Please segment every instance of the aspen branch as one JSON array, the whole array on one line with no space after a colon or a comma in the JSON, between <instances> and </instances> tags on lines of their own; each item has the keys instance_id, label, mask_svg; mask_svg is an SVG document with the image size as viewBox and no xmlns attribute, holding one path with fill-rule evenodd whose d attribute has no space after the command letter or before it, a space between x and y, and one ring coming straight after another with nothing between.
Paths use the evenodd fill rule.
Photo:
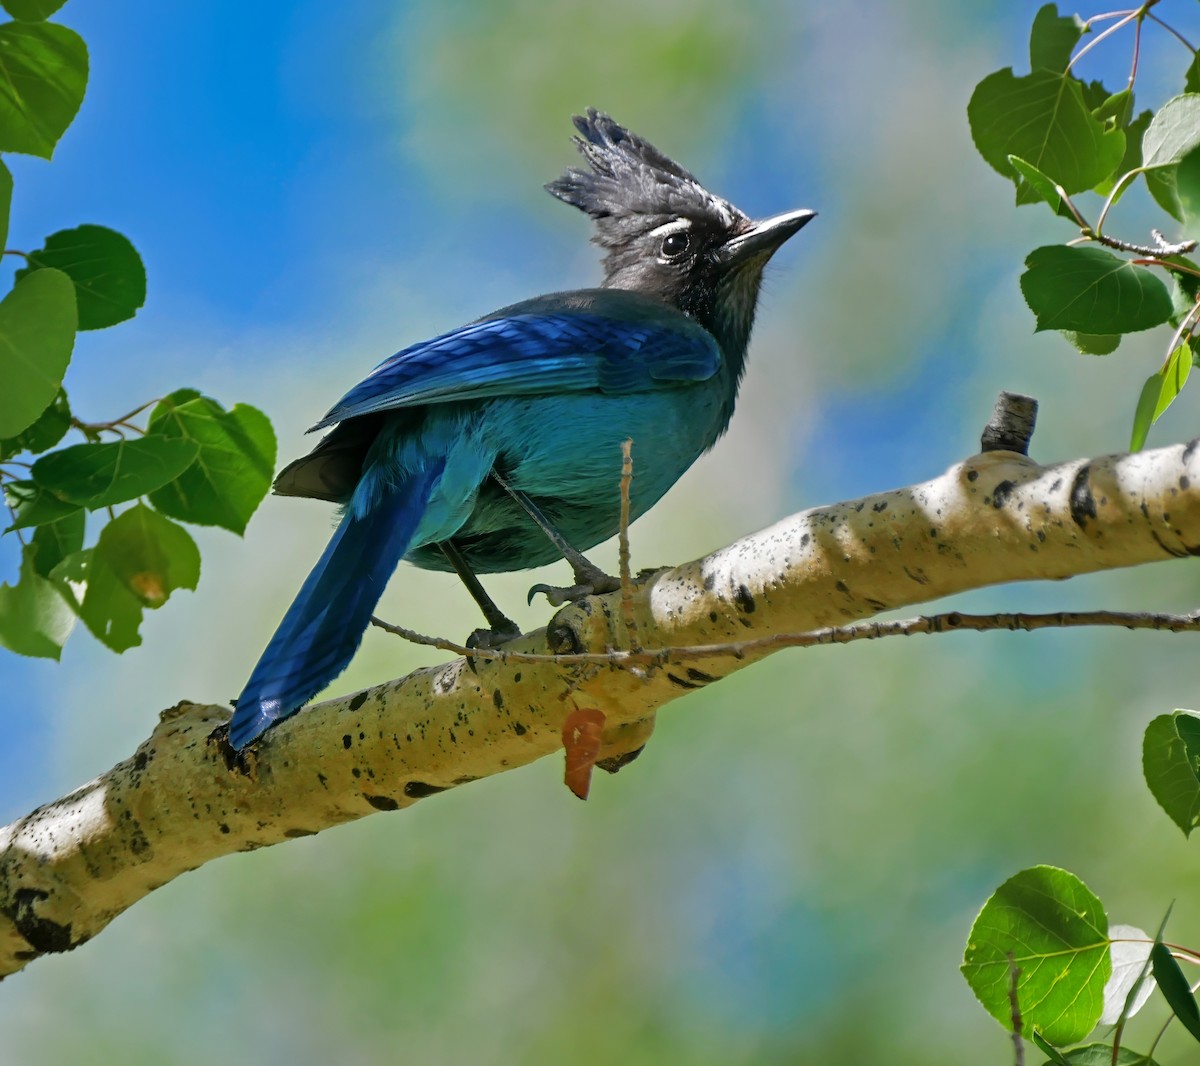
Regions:
<instances>
[{"instance_id":1,"label":"aspen branch","mask_svg":"<svg viewBox=\"0 0 1200 1066\"><path fill-rule=\"evenodd\" d=\"M520 766L560 749L563 720L581 707L605 715L601 767L616 770L640 751L651 733L657 709L816 631L843 632L878 613L989 585L1033 579L1056 579L1200 554L1200 441L1146 452L1041 466L1021 453L1032 428L1002 417L991 447L927 482L797 514L701 559L637 579L632 588L563 608L548 624L497 651L451 661L308 708L270 731L248 752L236 755L224 740L228 708L183 702L163 712L152 734L131 757L77 790L0 830L0 976L20 969L35 957L80 946L150 891L215 858L304 836L376 812L407 808L424 797ZM687 659L612 663L613 649L650 657L659 649L687 649ZM1095 621L1129 626L1130 615L1094 617ZM554 659L563 653L589 659Z\"/></svg>"}]
</instances>

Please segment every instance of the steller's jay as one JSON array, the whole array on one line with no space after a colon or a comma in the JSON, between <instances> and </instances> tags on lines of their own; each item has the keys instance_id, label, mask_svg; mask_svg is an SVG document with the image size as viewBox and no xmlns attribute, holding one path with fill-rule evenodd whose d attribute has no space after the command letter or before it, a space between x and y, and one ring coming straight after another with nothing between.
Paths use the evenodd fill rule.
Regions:
<instances>
[{"instance_id":1,"label":"steller's jay","mask_svg":"<svg viewBox=\"0 0 1200 1066\"><path fill-rule=\"evenodd\" d=\"M516 304L389 357L340 400L314 429L334 428L310 454L289 464L275 480L275 492L332 501L344 507L339 526L265 650L236 702L228 740L238 750L299 708L345 669L357 648L385 586L402 557L424 568L457 571L482 609L490 628L472 639L496 645L520 632L489 599L474 574L530 568L566 557L576 582L566 589L534 586L558 604L619 586L579 554L618 532L620 443L632 437L638 458L629 501L632 518L648 510L723 433L731 417L743 371L764 266L775 251L815 215L804 209L756 221L702 187L691 174L608 116L593 109L574 119L577 146L591 170L573 168L545 187L552 195L586 212L596 222L595 240L606 252L602 287L545 295Z\"/></svg>"}]
</instances>

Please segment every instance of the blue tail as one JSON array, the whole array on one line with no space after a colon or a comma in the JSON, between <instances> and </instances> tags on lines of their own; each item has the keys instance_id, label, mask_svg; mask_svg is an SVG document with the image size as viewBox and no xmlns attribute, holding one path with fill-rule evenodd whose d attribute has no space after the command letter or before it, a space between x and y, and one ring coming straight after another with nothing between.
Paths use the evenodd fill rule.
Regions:
<instances>
[{"instance_id":1,"label":"blue tail","mask_svg":"<svg viewBox=\"0 0 1200 1066\"><path fill-rule=\"evenodd\" d=\"M291 715L345 669L359 645L374 610L392 573L407 550L441 468L412 473L404 482L392 486L360 516L351 505L255 667L239 698L230 725L229 740L234 749L242 749L277 721Z\"/></svg>"}]
</instances>

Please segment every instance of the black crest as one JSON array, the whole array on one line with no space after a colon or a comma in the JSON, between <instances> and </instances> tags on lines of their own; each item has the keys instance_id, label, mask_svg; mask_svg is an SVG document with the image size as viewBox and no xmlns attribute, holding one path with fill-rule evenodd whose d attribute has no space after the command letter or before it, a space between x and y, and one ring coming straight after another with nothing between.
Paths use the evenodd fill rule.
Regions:
<instances>
[{"instance_id":1,"label":"black crest","mask_svg":"<svg viewBox=\"0 0 1200 1066\"><path fill-rule=\"evenodd\" d=\"M570 168L560 178L544 186L552 195L584 211L597 223L599 244L611 246L627 238L632 228L650 228L672 218L688 217L728 227L744 216L733 206L705 190L695 177L641 137L623 127L606 114L590 107L584 116L574 116L573 123L581 135L573 140L591 169Z\"/></svg>"}]
</instances>

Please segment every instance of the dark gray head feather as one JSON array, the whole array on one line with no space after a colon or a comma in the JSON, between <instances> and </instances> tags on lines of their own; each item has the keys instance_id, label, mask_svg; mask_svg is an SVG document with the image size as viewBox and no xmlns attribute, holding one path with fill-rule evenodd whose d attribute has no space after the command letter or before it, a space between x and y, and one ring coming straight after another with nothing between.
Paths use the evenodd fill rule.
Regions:
<instances>
[{"instance_id":1,"label":"dark gray head feather","mask_svg":"<svg viewBox=\"0 0 1200 1066\"><path fill-rule=\"evenodd\" d=\"M610 248L626 242L632 235L652 228L674 218L691 218L720 228L729 228L745 217L732 205L704 189L695 177L641 137L623 127L606 114L589 107L585 116L575 116L573 122L581 135L573 140L591 169L569 168L561 178L544 186L552 195L586 212L597 223L597 243Z\"/></svg>"}]
</instances>

